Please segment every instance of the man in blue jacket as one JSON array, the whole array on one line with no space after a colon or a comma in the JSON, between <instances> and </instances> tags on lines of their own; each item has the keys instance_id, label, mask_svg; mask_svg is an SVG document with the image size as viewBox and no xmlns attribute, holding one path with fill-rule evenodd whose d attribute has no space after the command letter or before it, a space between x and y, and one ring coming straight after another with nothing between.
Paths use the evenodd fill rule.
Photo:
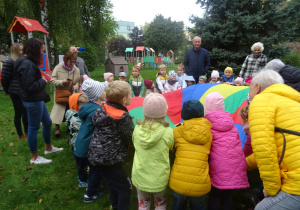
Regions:
<instances>
[{"instance_id":1,"label":"man in blue jacket","mask_svg":"<svg viewBox=\"0 0 300 210\"><path fill-rule=\"evenodd\" d=\"M188 51L187 52L185 57L184 64L187 75L192 76L193 76L197 85L199 78L199 76L205 75L207 72L210 66L210 59L208 51L205 49L200 47L201 45L201 39L199 36L195 36L193 40L193 45L194 47Z\"/></svg>"}]
</instances>

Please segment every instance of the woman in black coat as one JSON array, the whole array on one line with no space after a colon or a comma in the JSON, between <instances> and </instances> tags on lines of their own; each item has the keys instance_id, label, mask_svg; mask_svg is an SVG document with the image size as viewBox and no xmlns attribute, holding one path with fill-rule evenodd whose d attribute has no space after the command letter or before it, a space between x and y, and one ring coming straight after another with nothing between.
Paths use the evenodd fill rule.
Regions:
<instances>
[{"instance_id":1,"label":"woman in black coat","mask_svg":"<svg viewBox=\"0 0 300 210\"><path fill-rule=\"evenodd\" d=\"M4 62L2 72L1 83L3 87L3 89L5 93L10 95L11 101L12 99L15 114L14 119L14 124L18 135L18 139L27 140L28 123L27 112L25 107L23 106L22 101L20 97L20 90L18 82L16 76L13 72L13 66L15 62L20 55L22 55L23 49L23 45L19 43L14 43L10 48L10 59ZM23 123L24 128L24 132L23 134L22 125L22 121Z\"/></svg>"}]
</instances>

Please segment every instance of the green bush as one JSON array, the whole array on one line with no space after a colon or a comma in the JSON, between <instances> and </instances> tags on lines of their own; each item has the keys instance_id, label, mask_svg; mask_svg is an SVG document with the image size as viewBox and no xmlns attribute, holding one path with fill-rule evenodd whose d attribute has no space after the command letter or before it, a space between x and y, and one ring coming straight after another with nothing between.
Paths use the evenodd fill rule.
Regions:
<instances>
[{"instance_id":1,"label":"green bush","mask_svg":"<svg viewBox=\"0 0 300 210\"><path fill-rule=\"evenodd\" d=\"M78 54L79 57L83 58L87 67L89 72L93 71L99 64L98 62L97 49L96 47L90 44L88 44L82 47L85 48L85 51Z\"/></svg>"},{"instance_id":2,"label":"green bush","mask_svg":"<svg viewBox=\"0 0 300 210\"><path fill-rule=\"evenodd\" d=\"M293 52L281 58L282 61L286 64L288 64L294 66L298 68L300 68L300 54Z\"/></svg>"}]
</instances>

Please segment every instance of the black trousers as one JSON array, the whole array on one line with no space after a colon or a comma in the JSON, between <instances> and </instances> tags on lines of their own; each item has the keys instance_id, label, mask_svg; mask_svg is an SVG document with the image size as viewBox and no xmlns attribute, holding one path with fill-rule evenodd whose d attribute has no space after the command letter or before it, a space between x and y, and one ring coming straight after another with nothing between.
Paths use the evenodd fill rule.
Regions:
<instances>
[{"instance_id":1,"label":"black trousers","mask_svg":"<svg viewBox=\"0 0 300 210\"><path fill-rule=\"evenodd\" d=\"M21 120L22 120L24 128L25 133L29 132L28 131L28 122L27 111L25 107L24 107L21 99L19 95L11 94L10 96L13 103L13 105L15 113L14 120L14 124L16 128L18 136L21 136L23 133L22 129L22 125Z\"/></svg>"},{"instance_id":2,"label":"black trousers","mask_svg":"<svg viewBox=\"0 0 300 210\"><path fill-rule=\"evenodd\" d=\"M218 210L219 208L220 203L221 205L221 210L231 210L232 208L232 194L233 190L231 189L218 189L212 186L209 194L208 209L209 210Z\"/></svg>"}]
</instances>

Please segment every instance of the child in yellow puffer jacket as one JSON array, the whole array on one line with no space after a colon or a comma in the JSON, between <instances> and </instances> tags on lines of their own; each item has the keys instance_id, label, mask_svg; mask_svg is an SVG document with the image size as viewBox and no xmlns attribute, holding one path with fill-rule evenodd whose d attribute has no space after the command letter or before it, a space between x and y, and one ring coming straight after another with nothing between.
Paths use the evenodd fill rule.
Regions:
<instances>
[{"instance_id":1,"label":"child in yellow puffer jacket","mask_svg":"<svg viewBox=\"0 0 300 210\"><path fill-rule=\"evenodd\" d=\"M175 144L176 157L171 172L169 184L170 188L174 191L174 197L175 197L172 210L186 209L188 200L189 202L190 209L205 209L204 199L211 189L211 183L209 173L209 169L208 158L210 153L210 149L212 141L211 124L208 120L204 118L204 106L197 100L187 100L183 105L181 115L183 121L181 125L173 129Z\"/></svg>"}]
</instances>

